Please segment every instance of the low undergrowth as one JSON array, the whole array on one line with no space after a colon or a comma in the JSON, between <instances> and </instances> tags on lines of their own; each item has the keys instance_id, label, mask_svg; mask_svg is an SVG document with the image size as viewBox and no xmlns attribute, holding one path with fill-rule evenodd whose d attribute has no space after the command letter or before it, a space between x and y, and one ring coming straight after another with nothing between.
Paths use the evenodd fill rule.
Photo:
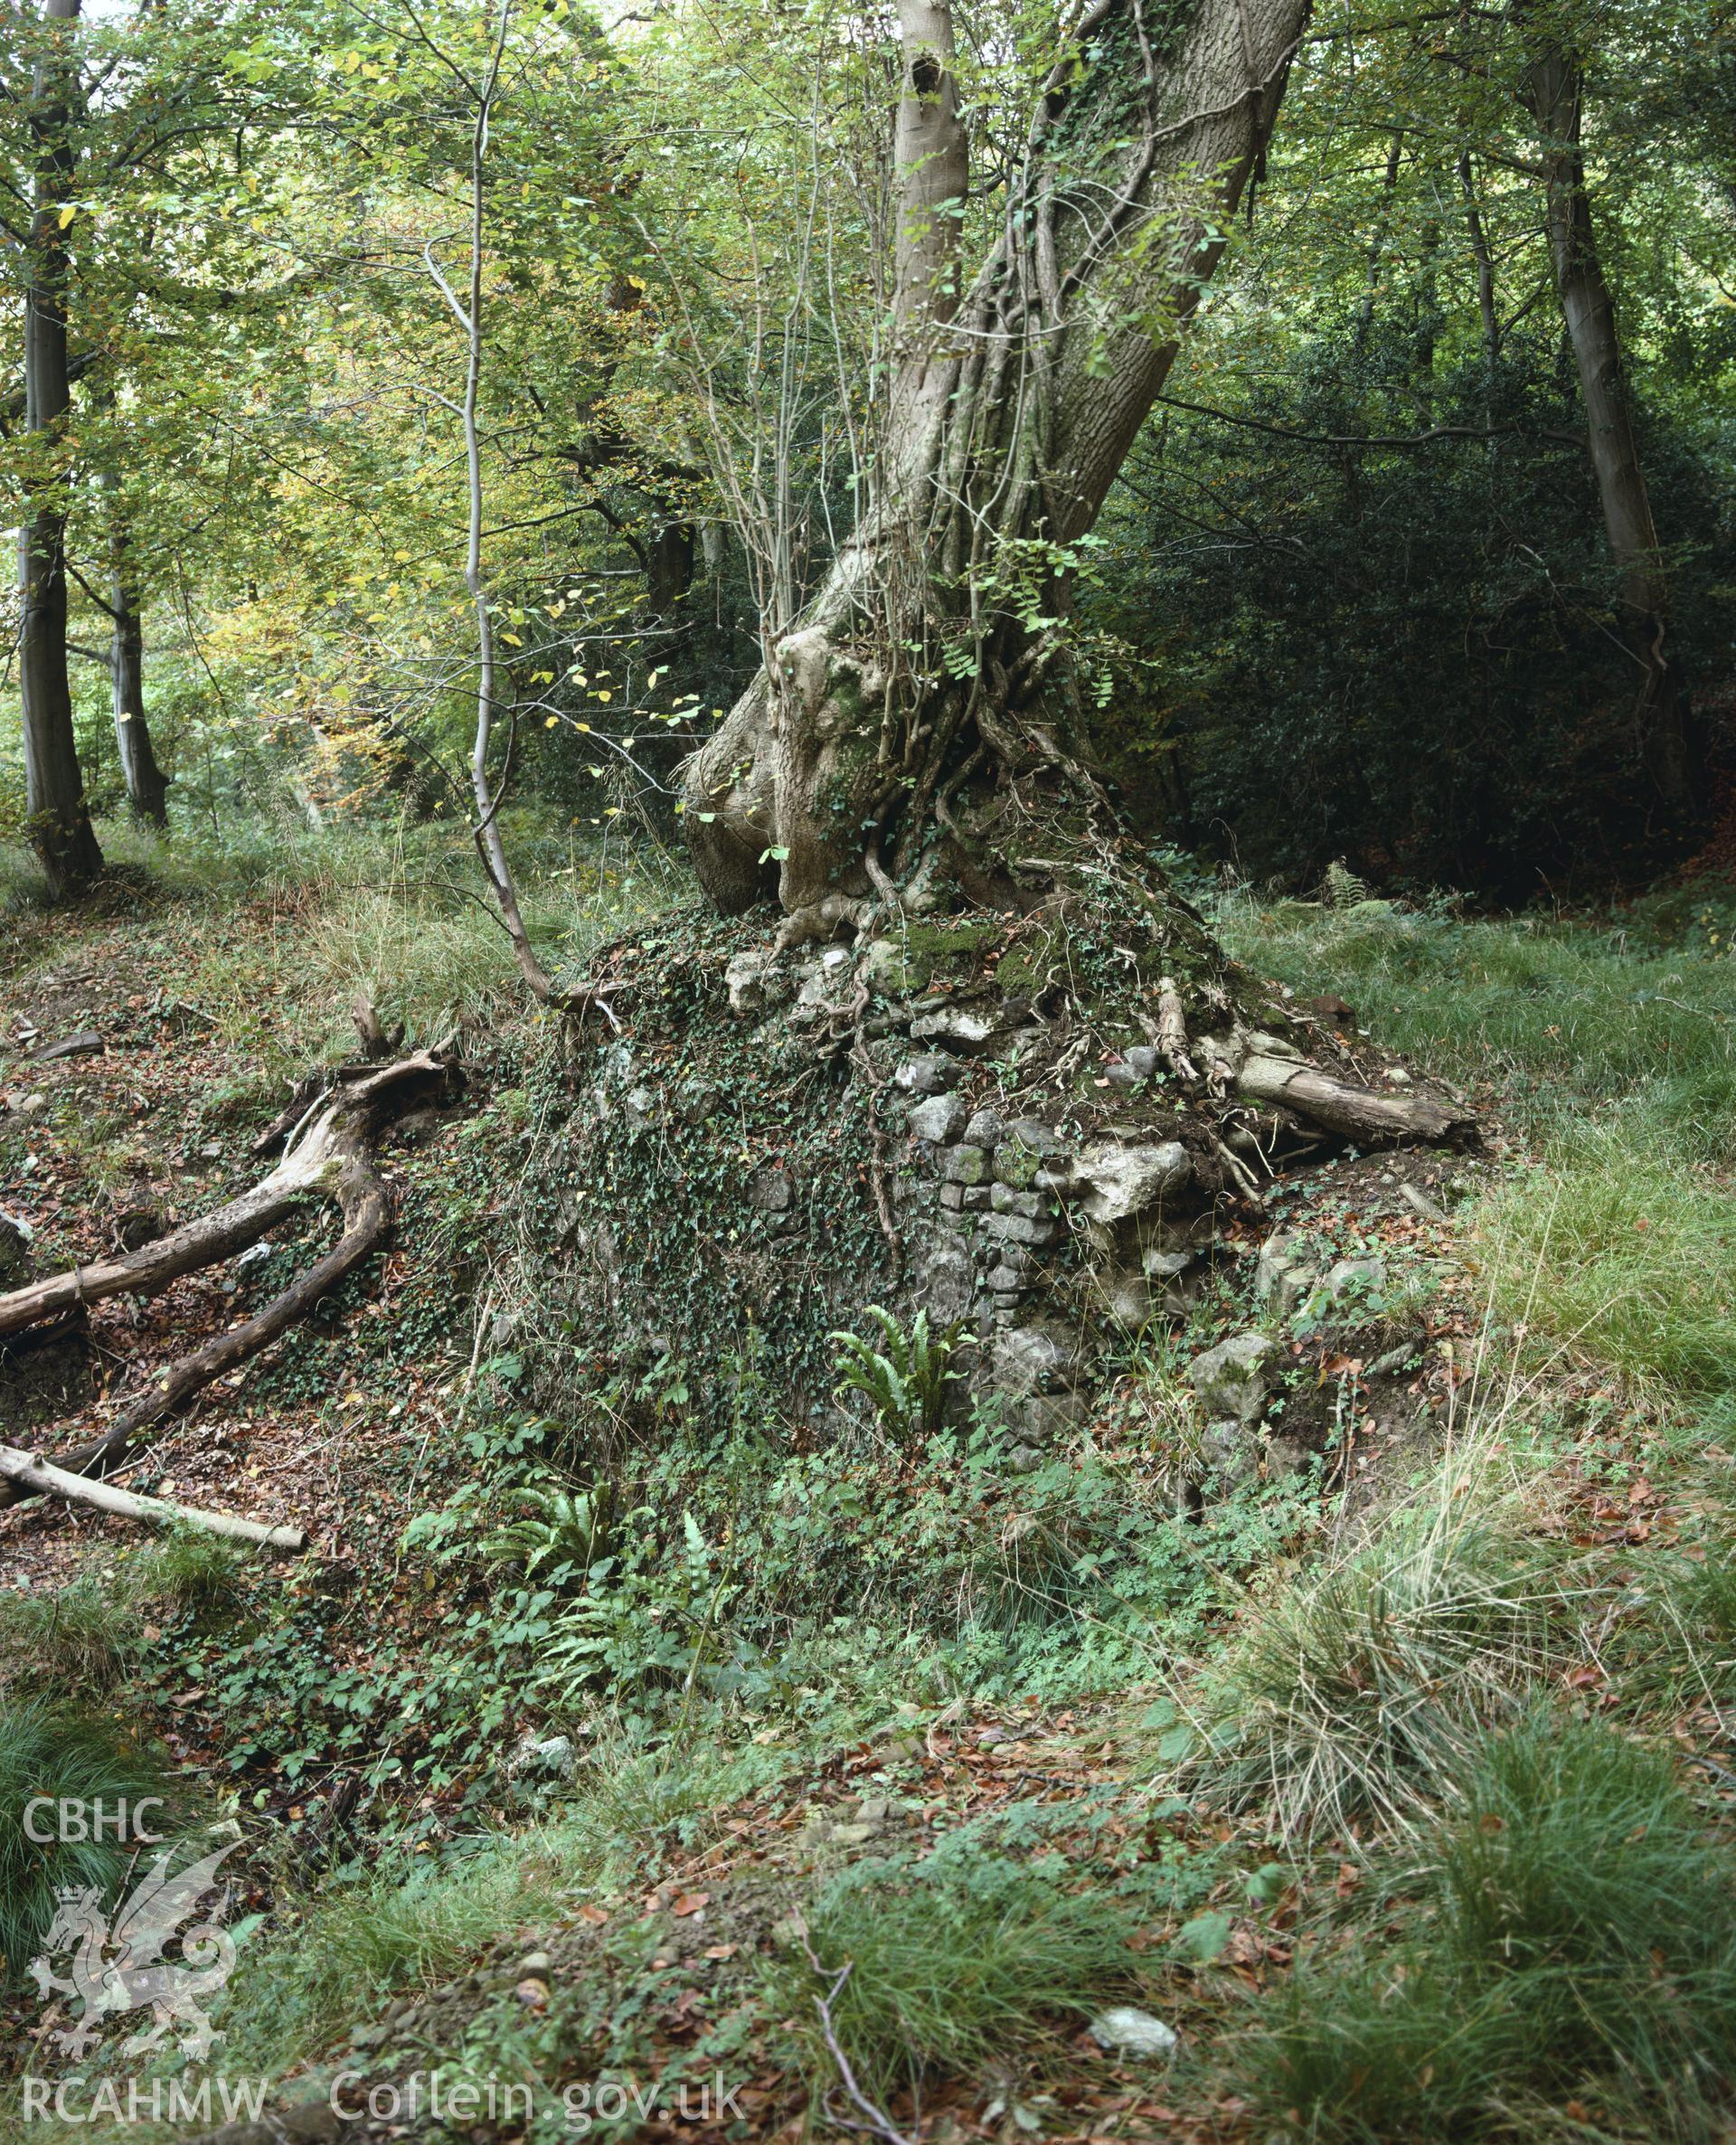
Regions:
<instances>
[{"instance_id":1,"label":"low undergrowth","mask_svg":"<svg viewBox=\"0 0 1736 2145\"><path fill-rule=\"evenodd\" d=\"M1214 1795L1259 1812L1290 1841L1348 1835L1364 1825L1403 1830L1451 1797L1469 1747L1511 1715L1526 1692L1576 1663L1593 1586L1556 1544L1526 1534L1520 1516L1462 1493L1477 1479L1453 1464L1422 1500L1381 1517L1312 1573L1266 1594L1246 1615L1203 1683L1208 1752L1202 1762Z\"/></svg>"},{"instance_id":2,"label":"low undergrowth","mask_svg":"<svg viewBox=\"0 0 1736 2145\"><path fill-rule=\"evenodd\" d=\"M1536 1186L1514 1186L1495 1195L1479 1225L1474 1252L1486 1266L1493 1299L1504 1314L1523 1323L1534 1342L1571 1363L1590 1357L1656 1393L1691 1401L1730 1391L1736 1385L1736 1210L1719 1175L1687 1157L1658 1151L1646 1128L1620 1119L1559 1134L1551 1142L1552 1181L1541 1198Z\"/></svg>"},{"instance_id":3,"label":"low undergrowth","mask_svg":"<svg viewBox=\"0 0 1736 2145\"><path fill-rule=\"evenodd\" d=\"M1474 1245L1498 1314L1535 1337L1532 1360L1599 1364L1647 1385L1662 1400L1728 1392L1736 1383L1736 1261L1728 1172L1736 1161L1736 966L1724 910L1660 897L1602 930L1539 920L1485 923L1370 904L1374 913L1287 904L1265 911L1237 896L1222 906L1224 932L1240 956L1306 992L1328 974L1382 1041L1472 1086L1537 1147L1543 1167L1516 1179L1479 1220Z\"/></svg>"},{"instance_id":4,"label":"low undergrowth","mask_svg":"<svg viewBox=\"0 0 1736 2145\"><path fill-rule=\"evenodd\" d=\"M1033 2068L1043 2044L1116 2001L1145 1994L1154 1971L1134 1943L1152 1920L1151 1902L1128 1887L1068 1888L1074 1876L1064 1862L1048 1866L978 1852L901 1869L870 1862L825 1885L804 1911L805 1942L780 1983L779 1999L793 2016L811 2015L809 2063L818 2080L829 2080L836 2053L824 2039L828 2026L856 2077L878 2097L916 2090L945 2075L985 2077L1011 2059ZM827 2001L825 2026L813 2012L816 1997Z\"/></svg>"},{"instance_id":5,"label":"low undergrowth","mask_svg":"<svg viewBox=\"0 0 1736 2145\"><path fill-rule=\"evenodd\" d=\"M137 1668L162 1626L232 1610L242 1594L253 1559L211 1535L177 1527L162 1540L118 1556L106 1570L88 1569L62 1586L39 1592L0 1592L0 1691L11 1687L70 1695L101 1692Z\"/></svg>"},{"instance_id":6,"label":"low undergrowth","mask_svg":"<svg viewBox=\"0 0 1736 2145\"><path fill-rule=\"evenodd\" d=\"M280 1572L184 1538L89 1563L69 1583L0 1594L0 1780L161 1781L120 1718L211 1722L269 1925L249 1942L222 2011L229 2067L292 2068L411 1996L471 2006L437 2050L467 2065L666 2065L702 2047L755 2048L779 2086L845 2114L837 2056L910 2136L950 2118L1066 2137L1107 2127L1082 2027L1109 2005L1135 2003L1177 2025L1180 2051L1142 2090L1244 2136L1392 2140L1714 2138L1736 2071L1731 1852L1719 1828L1735 1699L1736 1305L1730 1285L1736 967L1664 906L1610 930L1231 903L1235 950L1301 990L1342 988L1378 1038L1458 1079L1525 1142L1525 1162L1423 1261L1397 1256L1368 1302L1265 1321L1283 1345L1354 1337L1321 1391L1391 1353L1390 1382L1451 1396L1412 1444L1354 1484L1332 1444L1299 1476L1215 1483L1202 1512L1177 1507L1187 1358L1250 1316L1246 1270L1228 1259L1175 1344L1134 1348L1111 1404L1033 1457L989 1411L938 1427L948 1336L877 1328L802 1363L799 1409L757 1318L718 1356L603 1362L544 1305L496 1322L490 1301L511 1246L474 1259L501 1207L553 1195L534 1176L541 1093L498 933L407 846L382 865L329 851L312 876L258 857L195 918L186 985L239 1083L201 1122L247 1134L266 1075L343 1047L347 995L363 984L421 1041L465 1021L499 1079L407 1195L403 1239L421 1258L373 1325L346 1309L351 1348L318 1433L338 1439L353 1396L378 1404L440 1338L429 1433L370 1495L376 1565ZM758 1874L713 1877L747 1840L777 1843L853 1769L905 1800L903 1844L782 1856L775 1911ZM660 868L551 857L536 899L548 948L632 927L666 898ZM501 1946L590 1923L603 1932L543 2009L473 1972ZM1024 1707L1057 1743L978 1811L969 1726ZM1086 1712L1127 1695L1150 1727L1105 1801L1077 1785ZM679 1868L710 1940L656 1951L645 1887ZM41 1865L0 1871L9 1963L39 1939L43 1895ZM278 904L281 922L225 943L234 901ZM714 1952L724 1996L665 2023ZM263 989L297 977L261 1049ZM292 1392L294 1366L262 1373L256 1406ZM317 1820L352 1781L351 1828ZM943 1761L964 1802L936 1815ZM480 1335L448 1328L475 1291ZM1305 1228L1319 1186L1286 1189Z\"/></svg>"},{"instance_id":7,"label":"low undergrowth","mask_svg":"<svg viewBox=\"0 0 1736 2145\"><path fill-rule=\"evenodd\" d=\"M1143 1447L1079 1442L1032 1467L1011 1464L1017 1438L981 1413L968 1425L891 1444L869 1429L800 1450L777 1423L743 1423L726 1440L678 1417L627 1467L583 1480L549 1464L571 1441L557 1424L513 1415L472 1435L493 1445L485 1489L467 1482L410 1525L406 1545L452 1579L494 1568L487 1635L503 1668L513 1648L533 1637L540 1663L533 1689L552 1719L571 1723L603 1703L646 1732L688 1725L720 1708L757 1721L824 1715L905 1696L930 1705L1033 1691L1056 1699L1116 1687L1156 1671L1200 1637L1246 1573L1314 1524L1304 1482L1244 1483L1196 1521L1181 1513Z\"/></svg>"},{"instance_id":8,"label":"low undergrowth","mask_svg":"<svg viewBox=\"0 0 1736 2145\"><path fill-rule=\"evenodd\" d=\"M505 1928L559 1912L566 1898L572 1866L571 1841L551 1828L515 1834L485 1834L461 1840L437 1858L389 1851L371 1866L353 1865L313 1897L279 1913L270 1945L261 1947L219 2013L225 2036L225 2062L241 2071L279 2073L373 2016L394 1998L427 1990L466 1967Z\"/></svg>"}]
</instances>

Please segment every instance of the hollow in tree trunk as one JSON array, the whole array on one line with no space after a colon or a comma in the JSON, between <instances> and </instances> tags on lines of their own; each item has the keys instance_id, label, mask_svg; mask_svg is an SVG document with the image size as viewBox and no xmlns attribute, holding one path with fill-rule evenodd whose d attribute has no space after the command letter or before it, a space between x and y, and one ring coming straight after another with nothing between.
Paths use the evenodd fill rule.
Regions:
<instances>
[{"instance_id":1,"label":"hollow in tree trunk","mask_svg":"<svg viewBox=\"0 0 1736 2145\"><path fill-rule=\"evenodd\" d=\"M69 261L61 216L71 196L74 161L71 137L77 85L67 26L77 19L80 0L43 0L47 41L33 70L30 120L35 156L35 191L29 236L23 313L26 429L32 451L29 494L19 534L20 675L29 834L55 897L76 893L99 873L103 861L88 811L75 742L68 664L64 484L53 450L71 403L66 311Z\"/></svg>"}]
</instances>

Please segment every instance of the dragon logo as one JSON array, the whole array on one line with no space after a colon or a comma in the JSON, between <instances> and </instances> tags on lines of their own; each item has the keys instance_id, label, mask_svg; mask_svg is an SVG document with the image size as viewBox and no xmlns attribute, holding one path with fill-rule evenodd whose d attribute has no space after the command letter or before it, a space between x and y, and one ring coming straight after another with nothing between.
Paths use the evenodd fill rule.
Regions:
<instances>
[{"instance_id":1,"label":"dragon logo","mask_svg":"<svg viewBox=\"0 0 1736 2145\"><path fill-rule=\"evenodd\" d=\"M197 2000L222 1988L236 1964L235 1944L221 1923L229 1904L228 1888L202 1921L182 1932L205 1895L218 1889L216 1872L234 1843L171 1875L172 1851L164 1853L113 1913L105 1915L96 1886L61 1886L43 1951L29 1967L43 2000L61 1994L82 2006L77 2017L50 2036L70 2057L82 2057L99 2038L102 2021L149 2007L154 2021L129 2036L120 2052L127 2056L148 2053L175 2027L182 2053L192 2062L203 2062L217 2036ZM164 1950L180 1932L180 1962L165 1961ZM72 1955L68 1976L56 1974L51 1961L66 1952Z\"/></svg>"}]
</instances>

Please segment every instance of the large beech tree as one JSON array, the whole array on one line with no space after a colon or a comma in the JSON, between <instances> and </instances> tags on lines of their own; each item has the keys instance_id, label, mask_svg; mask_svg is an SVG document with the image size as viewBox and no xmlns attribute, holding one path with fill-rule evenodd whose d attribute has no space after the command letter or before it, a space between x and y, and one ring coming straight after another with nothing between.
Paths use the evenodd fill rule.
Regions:
<instances>
[{"instance_id":1,"label":"large beech tree","mask_svg":"<svg viewBox=\"0 0 1736 2145\"><path fill-rule=\"evenodd\" d=\"M863 922L877 903L894 912L931 905L949 882L972 901L1010 901L1093 833L1098 789L1089 767L1067 626L1077 552L1170 367L1181 335L1223 250L1230 222L1272 130L1307 10L1303 0L1092 0L1060 38L1005 194L997 236L978 264L959 258L969 147L958 99L949 0L900 0L903 79L896 127L898 216L894 367L872 496L806 612L686 770L685 807L695 865L705 891L728 912L775 893L787 914L787 943Z\"/></svg>"}]
</instances>

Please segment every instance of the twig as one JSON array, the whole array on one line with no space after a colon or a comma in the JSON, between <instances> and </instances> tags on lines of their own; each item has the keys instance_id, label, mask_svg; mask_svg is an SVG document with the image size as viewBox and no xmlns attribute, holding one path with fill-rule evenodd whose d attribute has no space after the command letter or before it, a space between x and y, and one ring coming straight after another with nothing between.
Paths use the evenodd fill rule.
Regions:
<instances>
[{"instance_id":1,"label":"twig","mask_svg":"<svg viewBox=\"0 0 1736 2145\"><path fill-rule=\"evenodd\" d=\"M886 1079L877 1075L859 1036L852 1054L853 1060L870 1085L867 1118L872 1148L871 1175L879 1225L892 1256L892 1284L902 1279L903 1248L892 1214L886 1184L887 1135L877 1116L877 1103Z\"/></svg>"},{"instance_id":2,"label":"twig","mask_svg":"<svg viewBox=\"0 0 1736 2145\"><path fill-rule=\"evenodd\" d=\"M857 2123L826 2110L827 2117L844 2128L869 2132L885 2140L885 2145L914 2145L914 2141L894 2125L885 2112L863 2093L837 2037L832 2017L832 2007L853 1970L854 1961L846 1962L834 1980L828 1995L813 1998L826 2045L846 2094L866 2121ZM799 1938L805 1953L816 1976L825 1972L804 1931Z\"/></svg>"}]
</instances>

